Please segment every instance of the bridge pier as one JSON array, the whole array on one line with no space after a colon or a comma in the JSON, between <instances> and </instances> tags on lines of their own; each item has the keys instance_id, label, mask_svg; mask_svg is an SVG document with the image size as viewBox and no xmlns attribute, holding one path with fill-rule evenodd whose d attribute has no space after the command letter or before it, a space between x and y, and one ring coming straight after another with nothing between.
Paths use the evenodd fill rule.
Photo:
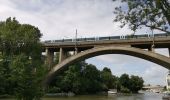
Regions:
<instances>
[{"instance_id":1,"label":"bridge pier","mask_svg":"<svg viewBox=\"0 0 170 100\"><path fill-rule=\"evenodd\" d=\"M65 49L61 48L60 47L59 56L59 63L63 61L63 60L67 58L67 52L63 50Z\"/></svg>"},{"instance_id":2,"label":"bridge pier","mask_svg":"<svg viewBox=\"0 0 170 100\"><path fill-rule=\"evenodd\" d=\"M148 49L148 51L155 52L154 45L151 45Z\"/></svg>"},{"instance_id":3,"label":"bridge pier","mask_svg":"<svg viewBox=\"0 0 170 100\"><path fill-rule=\"evenodd\" d=\"M74 55L75 55L80 52L77 47L76 49L75 47Z\"/></svg>"},{"instance_id":4,"label":"bridge pier","mask_svg":"<svg viewBox=\"0 0 170 100\"><path fill-rule=\"evenodd\" d=\"M46 48L46 58L47 56L46 60L46 64L47 64L49 69L51 69L54 59L54 51L52 49Z\"/></svg>"}]
</instances>

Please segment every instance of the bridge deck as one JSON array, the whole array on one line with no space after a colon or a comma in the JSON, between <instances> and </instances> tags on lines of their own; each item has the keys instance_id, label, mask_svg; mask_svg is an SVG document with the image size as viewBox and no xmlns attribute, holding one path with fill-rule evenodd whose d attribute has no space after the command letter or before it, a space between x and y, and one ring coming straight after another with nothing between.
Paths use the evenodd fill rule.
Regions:
<instances>
[{"instance_id":1,"label":"bridge deck","mask_svg":"<svg viewBox=\"0 0 170 100\"><path fill-rule=\"evenodd\" d=\"M116 45L114 46L119 45L129 45L133 47L137 47L139 48L146 49L152 45L153 43L153 39L154 41L155 48L166 48L170 47L170 36L166 36L168 37L163 37L147 38L139 38L135 39L137 38L128 39L112 40L105 40L91 41L71 42L57 42L47 43L43 43L43 46L46 48L51 48L58 49L62 47L63 48L67 48L74 49L76 45L77 48L91 48L97 46L101 46Z\"/></svg>"}]
</instances>

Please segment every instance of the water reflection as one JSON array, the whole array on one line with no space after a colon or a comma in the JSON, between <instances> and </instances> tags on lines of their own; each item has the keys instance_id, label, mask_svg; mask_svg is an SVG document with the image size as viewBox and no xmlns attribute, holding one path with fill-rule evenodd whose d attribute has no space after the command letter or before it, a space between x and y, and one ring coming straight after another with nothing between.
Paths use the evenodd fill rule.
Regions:
<instances>
[{"instance_id":1,"label":"water reflection","mask_svg":"<svg viewBox=\"0 0 170 100\"><path fill-rule=\"evenodd\" d=\"M162 100L162 98L163 94L160 94L148 92L146 93L137 94L127 95L110 95L106 96L96 95L84 95L80 96L68 97L58 97L44 98L41 100ZM14 99L0 99L1 100L16 100Z\"/></svg>"},{"instance_id":2,"label":"water reflection","mask_svg":"<svg viewBox=\"0 0 170 100\"><path fill-rule=\"evenodd\" d=\"M163 96L162 94L150 93L143 93L145 94L140 94L126 95L114 95L104 96L90 95L91 96L87 95L81 96L68 97L64 97L50 98L45 98L42 100L162 100L162 96Z\"/></svg>"}]
</instances>

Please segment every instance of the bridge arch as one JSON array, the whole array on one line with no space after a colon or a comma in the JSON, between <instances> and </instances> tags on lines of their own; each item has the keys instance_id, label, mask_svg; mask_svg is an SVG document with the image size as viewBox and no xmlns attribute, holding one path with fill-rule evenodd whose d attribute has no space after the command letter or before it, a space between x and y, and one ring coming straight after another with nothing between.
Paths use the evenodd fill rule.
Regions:
<instances>
[{"instance_id":1,"label":"bridge arch","mask_svg":"<svg viewBox=\"0 0 170 100\"><path fill-rule=\"evenodd\" d=\"M144 59L160 65L168 69L170 69L170 58L157 53L156 53L149 51L143 50L138 48L130 47L120 47L110 46L106 47L105 46L101 47L97 47L90 49L84 51L70 57L66 59L60 63L54 66L53 68L48 74L43 82L43 83L45 86L49 84L58 71L63 70L61 69L67 68L67 66L74 63L75 62L86 59L92 57L105 54L123 54L132 56Z\"/></svg>"}]
</instances>

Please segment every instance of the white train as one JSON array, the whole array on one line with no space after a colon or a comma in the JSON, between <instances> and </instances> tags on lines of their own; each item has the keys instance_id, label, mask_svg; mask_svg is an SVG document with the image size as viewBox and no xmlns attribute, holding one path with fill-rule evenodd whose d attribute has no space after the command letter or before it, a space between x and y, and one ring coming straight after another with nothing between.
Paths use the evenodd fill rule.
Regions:
<instances>
[{"instance_id":1,"label":"white train","mask_svg":"<svg viewBox=\"0 0 170 100\"><path fill-rule=\"evenodd\" d=\"M127 39L131 39L135 38L136 39L145 38L160 37L165 37L170 36L170 33L164 34L166 33L161 33L163 34L155 34L153 35L149 34L135 35L128 35L114 36L100 37L85 38L70 39L66 39L56 40L48 40L44 42L47 43L51 43L66 42L76 42L91 41L98 41L113 40Z\"/></svg>"}]
</instances>

